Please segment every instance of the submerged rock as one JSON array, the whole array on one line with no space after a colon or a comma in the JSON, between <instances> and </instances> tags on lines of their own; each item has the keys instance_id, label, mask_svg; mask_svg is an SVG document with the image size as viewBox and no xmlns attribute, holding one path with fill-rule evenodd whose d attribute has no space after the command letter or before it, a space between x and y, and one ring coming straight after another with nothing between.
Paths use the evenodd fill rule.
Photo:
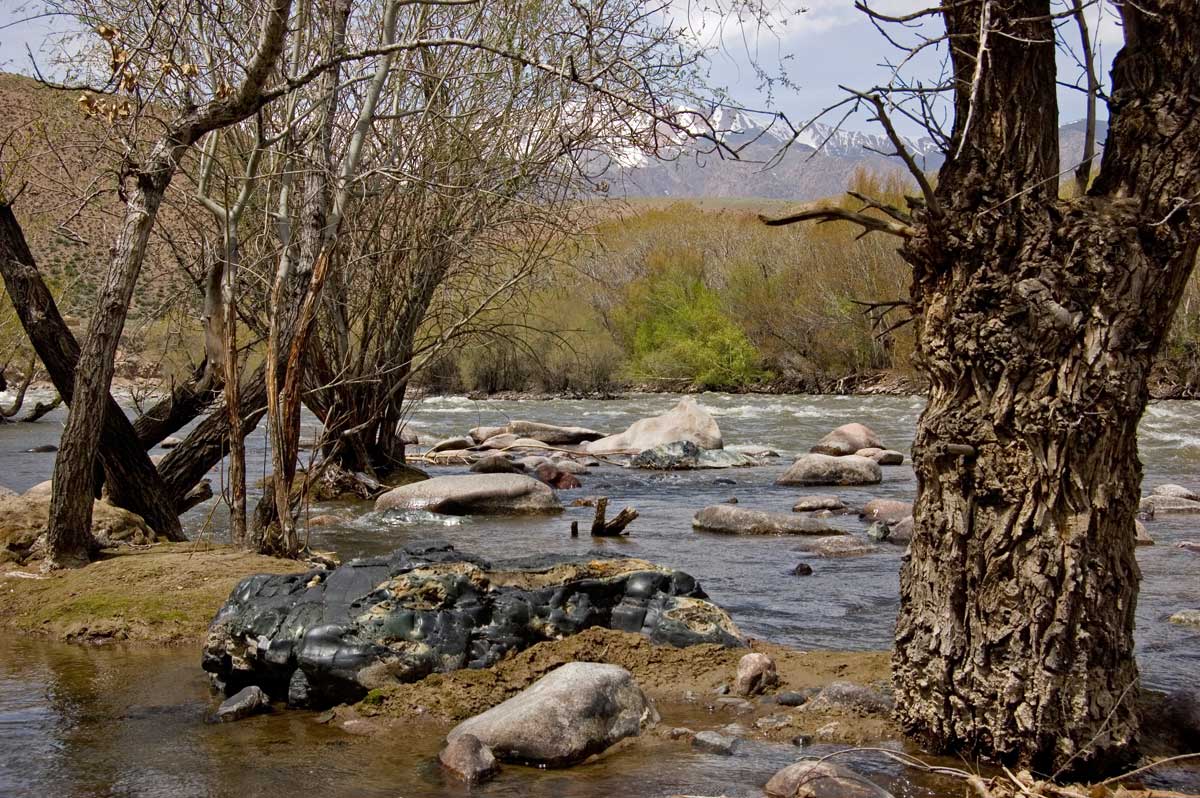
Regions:
<instances>
[{"instance_id":1,"label":"submerged rock","mask_svg":"<svg viewBox=\"0 0 1200 798\"><path fill-rule=\"evenodd\" d=\"M847 768L830 761L811 759L795 763L777 772L764 787L768 798L892 798L890 793Z\"/></svg>"},{"instance_id":2,"label":"submerged rock","mask_svg":"<svg viewBox=\"0 0 1200 798\"><path fill-rule=\"evenodd\" d=\"M870 448L881 450L885 448L878 435L868 427L859 423L851 423L838 427L829 433L810 449L809 452L833 456L853 455L860 450Z\"/></svg>"},{"instance_id":3,"label":"submerged rock","mask_svg":"<svg viewBox=\"0 0 1200 798\"><path fill-rule=\"evenodd\" d=\"M213 722L230 722L239 720L254 714L270 711L270 699L264 691L256 686L247 686L220 704L212 718Z\"/></svg>"},{"instance_id":4,"label":"submerged rock","mask_svg":"<svg viewBox=\"0 0 1200 798\"><path fill-rule=\"evenodd\" d=\"M811 512L823 510L837 511L845 509L846 505L838 496L831 494L814 494L800 498L793 506L793 512Z\"/></svg>"},{"instance_id":5,"label":"submerged rock","mask_svg":"<svg viewBox=\"0 0 1200 798\"><path fill-rule=\"evenodd\" d=\"M1200 609L1188 609L1177 612L1170 616L1169 621L1176 624L1195 626L1200 627Z\"/></svg>"},{"instance_id":6,"label":"submerged rock","mask_svg":"<svg viewBox=\"0 0 1200 798\"><path fill-rule=\"evenodd\" d=\"M503 761L557 767L571 765L603 751L622 739L640 734L643 729L659 720L658 714L628 671L616 665L572 661L561 666L513 697L479 715L462 722L447 734L450 746L464 735L474 736Z\"/></svg>"},{"instance_id":7,"label":"submerged rock","mask_svg":"<svg viewBox=\"0 0 1200 798\"><path fill-rule=\"evenodd\" d=\"M833 456L817 453L800 456L776 482L781 485L842 485L846 486L876 484L882 481L882 470L878 463L870 459L853 455L843 456Z\"/></svg>"},{"instance_id":8,"label":"submerged rock","mask_svg":"<svg viewBox=\"0 0 1200 798\"><path fill-rule=\"evenodd\" d=\"M203 655L203 669L217 675L231 691L253 683L295 705L320 706L359 699L374 687L414 681L434 672L490 667L507 654L545 640L562 638L594 626L644 634L655 643L683 646L701 643L740 646L742 637L728 615L711 603L691 576L640 560L598 555L588 558L546 557L491 564L443 545L402 549L387 556L353 561L332 571L247 578L240 583L211 623Z\"/></svg>"},{"instance_id":9,"label":"submerged rock","mask_svg":"<svg viewBox=\"0 0 1200 798\"><path fill-rule=\"evenodd\" d=\"M803 542L797 549L825 558L839 558L863 556L876 552L878 547L868 542L857 539L849 535L835 535L830 536L797 538Z\"/></svg>"},{"instance_id":10,"label":"submerged rock","mask_svg":"<svg viewBox=\"0 0 1200 798\"><path fill-rule=\"evenodd\" d=\"M634 453L679 441L688 441L703 449L723 449L723 442L720 430L712 416L691 397L684 397L666 414L639 420L622 433L602 438L588 443L586 448L589 453Z\"/></svg>"},{"instance_id":11,"label":"submerged rock","mask_svg":"<svg viewBox=\"0 0 1200 798\"><path fill-rule=\"evenodd\" d=\"M738 738L721 734L715 731L707 730L696 733L691 742L692 747L698 751L726 756L734 754Z\"/></svg>"},{"instance_id":12,"label":"submerged rock","mask_svg":"<svg viewBox=\"0 0 1200 798\"><path fill-rule=\"evenodd\" d=\"M528 514L561 512L562 506L552 490L539 480L520 474L475 474L437 477L392 489L378 498L375 505L377 510L425 510L450 515L493 514Z\"/></svg>"},{"instance_id":13,"label":"submerged rock","mask_svg":"<svg viewBox=\"0 0 1200 798\"><path fill-rule=\"evenodd\" d=\"M810 517L761 511L725 504L708 506L694 516L692 526L699 531L749 535L838 535L838 531L823 523Z\"/></svg>"},{"instance_id":14,"label":"submerged rock","mask_svg":"<svg viewBox=\"0 0 1200 798\"><path fill-rule=\"evenodd\" d=\"M460 779L470 784L479 783L493 776L500 768L492 751L474 735L465 733L459 735L445 746L439 754L439 760L443 767Z\"/></svg>"}]
</instances>

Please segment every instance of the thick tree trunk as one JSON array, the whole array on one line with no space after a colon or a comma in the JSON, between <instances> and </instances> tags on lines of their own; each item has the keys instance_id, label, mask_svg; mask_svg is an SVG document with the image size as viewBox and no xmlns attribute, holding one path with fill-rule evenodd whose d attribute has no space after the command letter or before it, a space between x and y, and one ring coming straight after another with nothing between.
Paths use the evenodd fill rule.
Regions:
<instances>
[{"instance_id":1,"label":"thick tree trunk","mask_svg":"<svg viewBox=\"0 0 1200 798\"><path fill-rule=\"evenodd\" d=\"M74 395L75 383L74 371L79 359L79 348L39 273L19 225L9 206L0 204L0 266L7 290L24 328L60 395L70 404ZM101 405L100 454L110 498L114 504L141 515L156 532L172 540L185 540L176 512L175 499L150 461L125 414L110 396ZM96 491L94 475L90 474L83 490L89 504ZM68 542L70 547L90 547L90 529L78 540Z\"/></svg>"},{"instance_id":2,"label":"thick tree trunk","mask_svg":"<svg viewBox=\"0 0 1200 798\"><path fill-rule=\"evenodd\" d=\"M1196 2L1124 4L1126 47L1115 63L1109 134L1102 172L1086 197L1059 202L1054 50L1049 1L958 2L943 11L954 46L956 118L949 159L939 175L935 204L918 214L917 229L902 251L913 266L919 364L929 377L931 394L912 448L918 483L913 542L903 567L894 667L899 719L907 730L934 748L999 758L1052 774L1118 766L1136 742L1138 675L1134 659L1133 628L1138 586L1134 524L1141 479L1135 431L1145 406L1149 371L1196 258L1200 229L1194 199L1200 184Z\"/></svg>"}]
</instances>

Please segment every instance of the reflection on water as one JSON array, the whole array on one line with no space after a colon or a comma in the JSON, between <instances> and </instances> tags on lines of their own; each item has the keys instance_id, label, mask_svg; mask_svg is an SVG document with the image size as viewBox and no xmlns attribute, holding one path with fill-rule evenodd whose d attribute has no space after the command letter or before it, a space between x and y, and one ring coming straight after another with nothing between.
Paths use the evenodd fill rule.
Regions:
<instances>
[{"instance_id":1,"label":"reflection on water","mask_svg":"<svg viewBox=\"0 0 1200 798\"><path fill-rule=\"evenodd\" d=\"M889 645L896 609L901 548L889 546L860 559L822 560L802 553L785 538L729 538L692 532L690 520L696 509L736 496L742 506L787 511L803 489L775 487L774 480L790 460L835 425L858 420L875 428L890 447L907 451L923 401L912 397L755 396L707 394L699 398L716 416L727 443L772 447L783 455L777 464L760 468L656 474L604 466L582 477L584 488L562 496L606 494L614 506L633 505L641 513L626 541L568 537L571 520L590 521L590 508L569 508L563 516L531 519L453 519L431 513L375 514L368 505L334 504L311 507L311 515L332 514L339 522L311 529L312 544L349 558L434 538L450 540L460 549L496 559L533 552L580 553L599 546L692 572L749 635L803 647L875 649ZM358 738L318 724L309 713L287 713L216 728L201 722L214 705L193 651L159 652L85 649L30 641L0 640L0 796L34 793L77 796L138 795L243 795L300 790L321 795L443 796L465 794L464 788L444 781L433 759L445 729L412 729L396 739ZM697 754L681 744L653 741L565 773L509 768L498 781L476 792L486 795L575 796L697 794L757 795L771 773L797 756L789 747L753 746L734 758ZM1140 666L1148 684L1164 687L1191 685L1200 669L1200 633L1165 621L1180 608L1200 606L1200 557L1172 545L1183 539L1200 540L1199 519L1182 516L1147 524L1158 545L1137 550L1144 577L1137 618ZM462 398L431 398L416 406L410 425L430 439L519 418L619 431L634 420L669 409L675 397L656 395L616 401L480 402ZM1200 450L1200 403L1164 402L1152 405L1142 423L1140 441L1147 488L1170 481L1196 487ZM25 453L26 448L57 441L64 414L59 410L37 424L0 427L0 482L19 491L49 477L54 455ZM916 486L909 466L887 469L881 486L837 491L851 504L878 496L911 499ZM191 510L184 523L193 534L225 536L223 508L211 502ZM247 447L252 481L267 471L263 436L257 432ZM893 783L898 796L947 791L931 782ZM890 781L899 771L873 760L860 763ZM814 575L798 579L789 573L799 560L811 563ZM851 516L833 521L861 535L864 527ZM215 490L223 484L219 468L211 476Z\"/></svg>"}]
</instances>

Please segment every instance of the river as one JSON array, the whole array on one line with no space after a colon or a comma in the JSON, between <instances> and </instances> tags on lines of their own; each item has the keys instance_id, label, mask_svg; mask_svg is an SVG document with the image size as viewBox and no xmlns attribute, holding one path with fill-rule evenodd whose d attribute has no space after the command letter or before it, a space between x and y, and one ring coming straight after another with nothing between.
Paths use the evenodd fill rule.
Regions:
<instances>
[{"instance_id":1,"label":"river","mask_svg":"<svg viewBox=\"0 0 1200 798\"><path fill-rule=\"evenodd\" d=\"M607 494L611 505L636 507L640 514L627 539L598 541L568 536L571 519L586 528L591 509L570 507L563 516L533 519L451 518L376 515L367 505L315 505L310 512L335 514L341 523L312 529L312 546L349 558L435 538L448 540L461 550L495 558L542 552L582 553L599 546L688 571L749 635L801 648L886 649L896 615L901 547L887 546L863 558L823 560L802 553L785 538L747 538L697 534L689 524L694 511L735 496L743 507L788 511L802 490L773 484L788 462L836 425L857 420L874 428L889 447L907 452L923 400L913 397L765 396L706 394L697 397L719 422L727 445L763 445L781 453L777 464L748 469L655 473L604 466L582 477L584 488L564 495ZM0 643L0 795L245 795L301 789L319 795L453 796L464 791L443 779L433 759L441 737L417 732L400 742L363 738L320 726L304 713L287 713L230 727L210 727L201 721L214 704L194 651L97 650L10 638ZM667 759L642 746L571 771L547 772L509 769L497 782L475 791L485 795L565 796L703 794L756 795L770 773L795 758L795 750L762 745L734 759L674 750ZM1200 606L1200 556L1173 545L1181 540L1200 540L1196 517L1176 516L1147 523L1157 545L1137 550L1144 577L1137 615L1137 645L1144 683L1160 689L1192 685L1200 668L1200 633L1166 621L1180 609ZM633 421L668 410L676 396L641 395L620 400L476 401L459 397L431 397L417 404L409 421L422 437L459 435L472 427L525 419L619 431ZM1151 404L1139 430L1146 490L1170 481L1196 487L1200 454L1200 403L1163 401ZM23 451L58 439L64 415L60 409L36 424L0 426L0 484L21 491L49 477L54 455ZM886 469L883 484L864 489L812 489L837 493L852 505L876 496L912 500L916 482L908 464ZM219 540L228 537L222 508L214 501L195 508L184 518L189 533ZM900 794L937 792L929 782L894 780L899 774L876 759L868 764ZM248 468L253 480L267 471L263 434L257 432L248 443ZM798 579L789 572L801 560L812 564L814 575ZM865 527L851 515L832 521L862 535ZM215 491L222 485L219 469L211 475ZM446 466L436 473L457 473L466 469Z\"/></svg>"}]
</instances>

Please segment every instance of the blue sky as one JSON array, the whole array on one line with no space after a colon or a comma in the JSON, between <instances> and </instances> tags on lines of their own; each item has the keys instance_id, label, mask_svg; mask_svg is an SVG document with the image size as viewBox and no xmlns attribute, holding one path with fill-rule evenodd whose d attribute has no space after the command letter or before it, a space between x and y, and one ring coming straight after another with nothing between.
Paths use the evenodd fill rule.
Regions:
<instances>
[{"instance_id":1,"label":"blue sky","mask_svg":"<svg viewBox=\"0 0 1200 798\"><path fill-rule=\"evenodd\" d=\"M861 89L886 81L891 72L880 64L899 55L853 5L853 0L772 0L773 16L778 23L774 32L761 32L726 22L718 30L711 12L697 11L696 0L672 0L681 17L690 17L705 43L716 46L710 72L712 84L729 88L732 97L748 108L783 111L797 124L844 96L838 86L842 84ZM20 0L0 0L0 70L29 72L26 44L36 49L53 24L46 19L14 23L29 15ZM1105 82L1111 59L1121 45L1121 32L1111 7L1094 3L1088 12L1099 35ZM795 88L778 88L772 100L755 90L759 83L750 61L756 60L774 73L781 62ZM1081 94L1065 89L1060 92L1060 119L1063 124L1082 118L1085 111ZM872 6L891 14L922 8L927 4L910 0L874 0ZM936 76L937 56L931 56L911 65L908 73ZM1067 58L1060 58L1060 79L1074 80L1076 74ZM847 122L849 129L871 130L871 123L864 117ZM915 126L905 125L904 133L919 133Z\"/></svg>"}]
</instances>

